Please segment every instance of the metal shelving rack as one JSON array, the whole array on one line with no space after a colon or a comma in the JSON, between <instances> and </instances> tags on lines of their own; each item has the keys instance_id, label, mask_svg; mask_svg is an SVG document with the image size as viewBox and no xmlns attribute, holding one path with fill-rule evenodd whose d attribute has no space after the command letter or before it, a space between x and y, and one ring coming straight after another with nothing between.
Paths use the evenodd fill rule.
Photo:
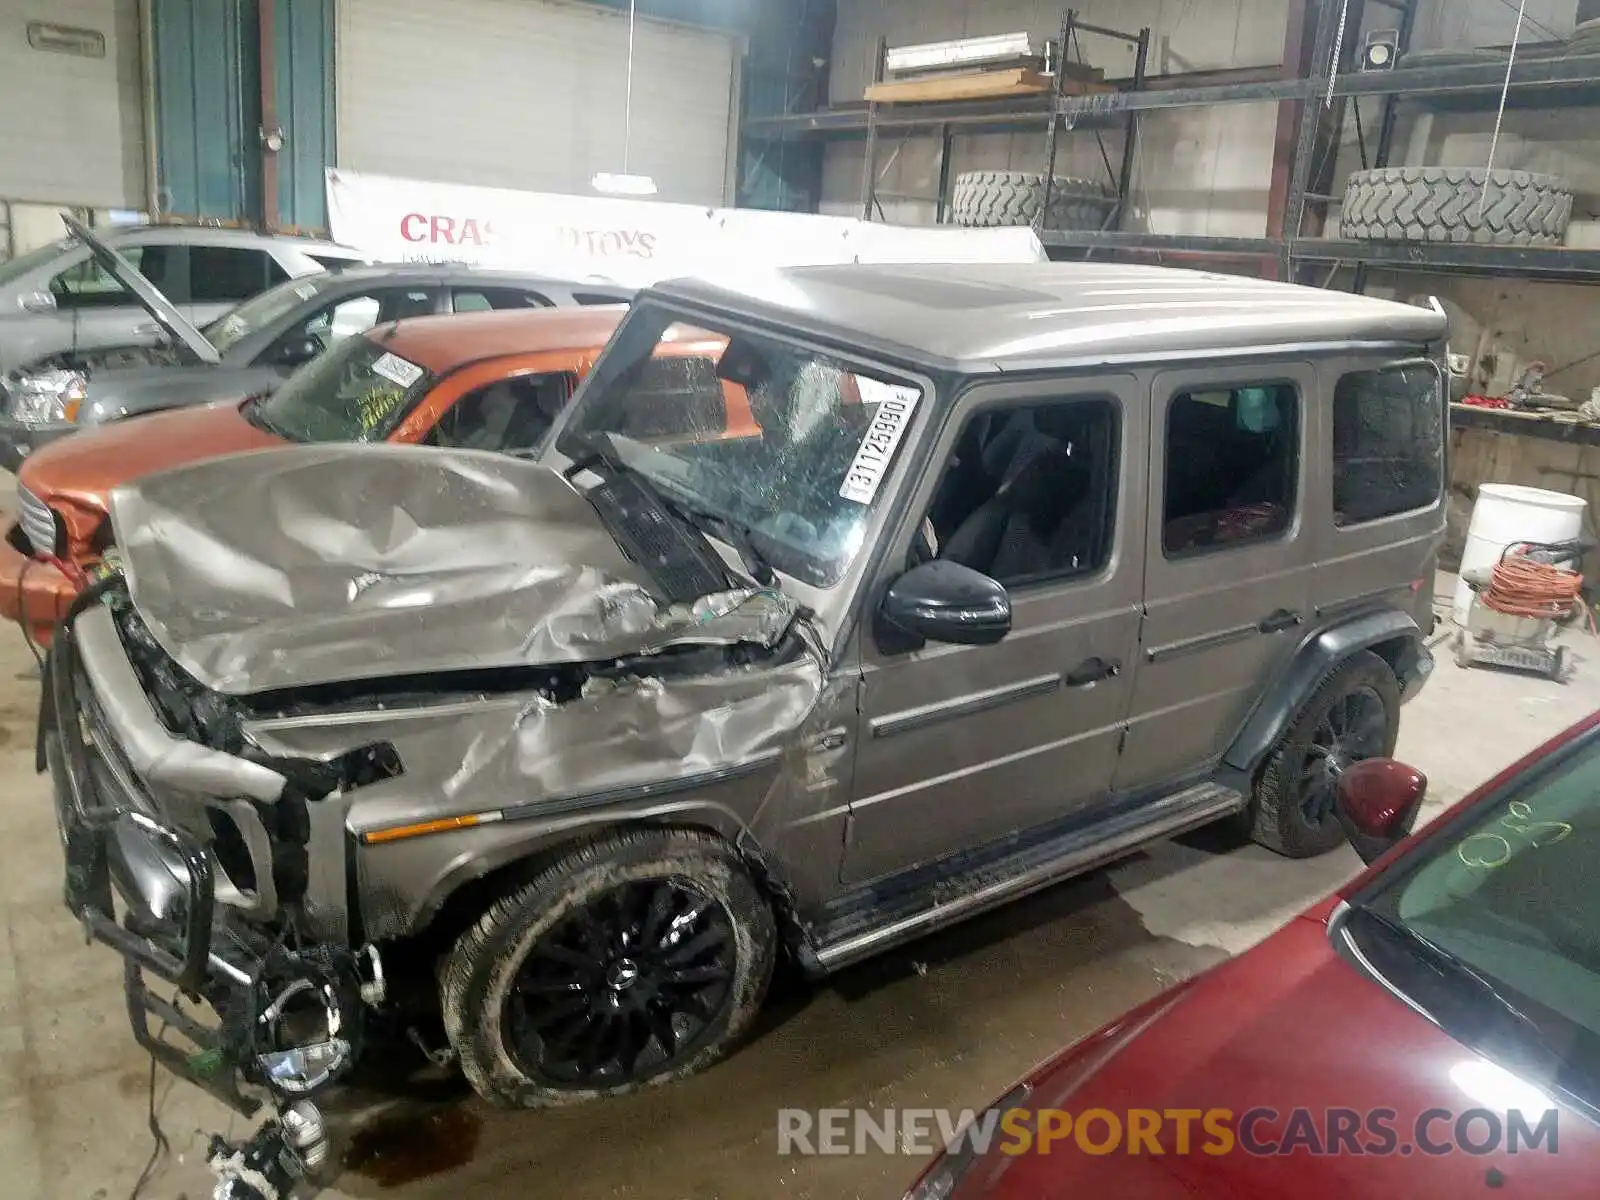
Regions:
<instances>
[{"instance_id":1,"label":"metal shelving rack","mask_svg":"<svg viewBox=\"0 0 1600 1200\"><path fill-rule=\"evenodd\" d=\"M755 123L758 136L842 139L892 128L944 130L941 182L949 172L949 130L998 131L1037 128L1042 117L1054 128L1088 130L1123 124L1136 137L1138 114L1168 109L1269 101L1296 108L1282 236L1255 238L1172 235L1109 231L1041 231L1041 238L1054 254L1095 253L1250 261L1290 279L1307 264L1346 264L1355 269L1358 291L1370 269L1528 277L1554 281L1600 283L1600 250L1467 244L1366 242L1323 237L1317 225L1330 200L1316 178L1319 158L1331 171L1333 153L1326 148L1328 136L1338 137L1344 102L1370 97L1383 98L1383 114L1370 166L1387 166L1400 106L1419 105L1438 111L1494 111L1505 87L1508 110L1600 106L1600 53L1565 53L1563 43L1523 44L1508 78L1505 60L1408 65L1404 52L1391 71L1352 71L1365 3L1380 3L1396 11L1405 51L1418 0L1351 0L1345 24L1347 36L1338 69L1329 77L1341 6L1340 0L1291 0L1290 33L1311 12L1318 13L1311 52L1285 64L1207 73L1119 80L1116 92L914 106L916 111L872 111L872 105L787 115Z\"/></svg>"},{"instance_id":2,"label":"metal shelving rack","mask_svg":"<svg viewBox=\"0 0 1600 1200\"><path fill-rule=\"evenodd\" d=\"M1135 50L1134 76L1128 83L1129 94L1141 90L1146 80L1152 32L1148 27L1135 34L1082 21L1074 9L1065 10L1055 51L1057 66L1050 92L996 100L952 102L892 102L868 100L864 108L786 116L747 125L746 132L754 136L865 134L866 144L862 181L861 214L865 221L883 213L878 200L879 171L876 162L878 135L884 128L902 131L908 139L920 132L935 132L939 140L936 221L943 224L950 197L951 142L958 130L1008 131L1038 129L1042 118L1046 135L1043 172L1045 189L1040 211L1048 211L1061 131L1077 128L1099 128L1121 122L1125 131L1121 160L1112 180L1117 195L1113 222L1125 202L1132 177L1139 111L1130 109L1114 117L1079 120L1069 113L1068 101L1081 98L1066 94L1068 53L1080 43L1080 34L1097 35L1129 43ZM873 82L883 83L887 51L886 39L879 38ZM1109 156L1104 157L1108 174L1113 174Z\"/></svg>"},{"instance_id":3,"label":"metal shelving rack","mask_svg":"<svg viewBox=\"0 0 1600 1200\"><path fill-rule=\"evenodd\" d=\"M1318 224L1331 197L1318 190L1317 163L1331 170L1333 156L1322 144L1342 126L1342 103L1364 97L1383 97L1383 116L1370 167L1388 166L1400 105L1413 104L1441 111L1494 111L1505 88L1508 110L1600 105L1600 54L1563 54L1560 44L1525 47L1508 76L1505 62L1402 65L1386 72L1352 72L1353 45L1349 43L1331 82L1327 74L1271 82L1179 90L1154 98L1110 98L1110 108L1125 102L1142 108L1275 100L1299 104L1301 112L1282 237L1251 238L1064 231L1047 231L1040 236L1054 250L1250 260L1275 266L1281 278L1294 278L1307 263L1353 266L1352 291L1363 291L1370 270L1527 277L1549 281L1600 283L1600 250L1446 243L1369 242L1324 237ZM1329 3L1319 30L1312 62L1332 62L1338 4ZM1403 51L1415 17L1415 0L1378 0L1400 11ZM1354 0L1347 26L1359 28L1360 0Z\"/></svg>"}]
</instances>

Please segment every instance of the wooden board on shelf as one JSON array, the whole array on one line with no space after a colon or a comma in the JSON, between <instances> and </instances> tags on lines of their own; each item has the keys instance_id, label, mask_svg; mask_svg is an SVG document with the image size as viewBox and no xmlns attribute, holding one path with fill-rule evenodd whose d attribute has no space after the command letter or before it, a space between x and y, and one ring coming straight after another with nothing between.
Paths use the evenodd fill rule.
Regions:
<instances>
[{"instance_id":1,"label":"wooden board on shelf","mask_svg":"<svg viewBox=\"0 0 1600 1200\"><path fill-rule=\"evenodd\" d=\"M1049 76L1029 68L1013 68L1008 70L973 72L930 78L887 82L870 85L866 90L865 100L877 103L909 103L993 99L1050 93L1054 80ZM1102 82L1067 80L1065 94L1075 95L1116 90L1113 86Z\"/></svg>"}]
</instances>

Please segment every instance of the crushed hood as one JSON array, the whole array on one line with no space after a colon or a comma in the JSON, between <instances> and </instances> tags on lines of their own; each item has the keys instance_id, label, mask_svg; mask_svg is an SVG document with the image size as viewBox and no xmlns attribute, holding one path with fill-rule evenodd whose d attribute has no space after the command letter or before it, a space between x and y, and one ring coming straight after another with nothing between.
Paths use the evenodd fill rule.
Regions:
<instances>
[{"instance_id":1,"label":"crushed hood","mask_svg":"<svg viewBox=\"0 0 1600 1200\"><path fill-rule=\"evenodd\" d=\"M792 622L798 606L783 593L754 589L705 598L690 606L666 606L651 594L648 576L624 556L590 504L561 474L539 464L492 453L390 445L318 445L275 449L203 461L117 488L111 494L111 517L130 594L151 634L167 653L208 688L234 694L444 671L586 662L654 652L679 644L777 643Z\"/></svg>"}]
</instances>

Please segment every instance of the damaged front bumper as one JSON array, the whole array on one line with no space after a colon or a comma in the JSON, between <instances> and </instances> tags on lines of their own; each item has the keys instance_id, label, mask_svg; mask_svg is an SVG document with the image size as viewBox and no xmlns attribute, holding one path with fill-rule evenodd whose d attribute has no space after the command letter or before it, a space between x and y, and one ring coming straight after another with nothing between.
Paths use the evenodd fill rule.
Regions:
<instances>
[{"instance_id":1,"label":"damaged front bumper","mask_svg":"<svg viewBox=\"0 0 1600 1200\"><path fill-rule=\"evenodd\" d=\"M124 957L126 1001L135 1038L160 1064L248 1116L261 1108L261 1092L287 1102L312 1095L349 1068L358 1052L364 1007L382 1001L382 969L372 948L296 944L273 891L272 841L259 814L282 800L286 779L270 767L178 738L165 727L145 694L98 587L81 596L59 628L47 663L38 730L38 765L51 776L65 858L65 902L90 937ZM182 998L208 1004L212 1022ZM222 828L236 835L223 844Z\"/></svg>"}]
</instances>

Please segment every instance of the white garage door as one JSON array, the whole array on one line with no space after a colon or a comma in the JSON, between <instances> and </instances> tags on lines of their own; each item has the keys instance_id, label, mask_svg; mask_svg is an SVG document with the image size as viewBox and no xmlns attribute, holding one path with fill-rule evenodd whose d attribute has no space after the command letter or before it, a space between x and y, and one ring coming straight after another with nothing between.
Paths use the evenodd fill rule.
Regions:
<instances>
[{"instance_id":1,"label":"white garage door","mask_svg":"<svg viewBox=\"0 0 1600 1200\"><path fill-rule=\"evenodd\" d=\"M89 207L143 207L144 178L138 11L136 0L0 0L0 198ZM104 55L68 52L80 32L103 40ZM42 25L31 45L27 30L33 21ZM58 237L61 224L51 221Z\"/></svg>"},{"instance_id":2,"label":"white garage door","mask_svg":"<svg viewBox=\"0 0 1600 1200\"><path fill-rule=\"evenodd\" d=\"M337 59L338 162L348 169L420 179L585 194L595 172L622 170L628 26L627 14L581 5L532 0L339 0ZM728 202L737 58L734 36L641 19L637 21L629 172L653 176L664 200L709 204Z\"/></svg>"}]
</instances>

